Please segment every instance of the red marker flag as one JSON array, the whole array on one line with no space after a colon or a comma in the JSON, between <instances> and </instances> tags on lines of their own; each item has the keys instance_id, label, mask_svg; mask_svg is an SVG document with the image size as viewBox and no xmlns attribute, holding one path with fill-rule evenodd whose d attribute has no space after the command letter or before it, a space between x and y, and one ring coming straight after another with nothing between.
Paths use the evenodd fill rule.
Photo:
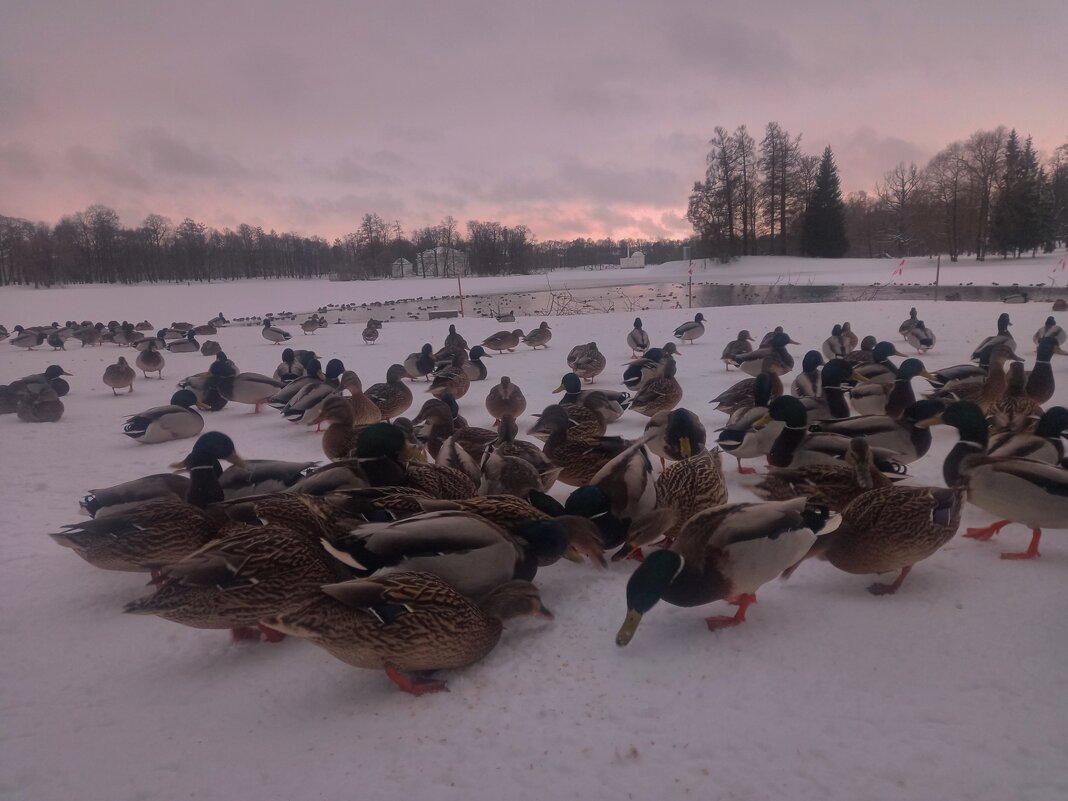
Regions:
<instances>
[{"instance_id":1,"label":"red marker flag","mask_svg":"<svg viewBox=\"0 0 1068 801\"><path fill-rule=\"evenodd\" d=\"M897 267L890 276L903 276L903 271L906 263L906 259L902 259Z\"/></svg>"}]
</instances>

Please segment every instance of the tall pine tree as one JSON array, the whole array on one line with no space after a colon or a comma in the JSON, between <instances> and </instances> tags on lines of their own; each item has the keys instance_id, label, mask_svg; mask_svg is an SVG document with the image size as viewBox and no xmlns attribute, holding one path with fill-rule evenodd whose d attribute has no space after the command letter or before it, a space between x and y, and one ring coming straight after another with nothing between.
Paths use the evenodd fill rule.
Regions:
<instances>
[{"instance_id":1,"label":"tall pine tree","mask_svg":"<svg viewBox=\"0 0 1068 801\"><path fill-rule=\"evenodd\" d=\"M839 178L831 149L828 145L824 151L815 183L804 218L802 238L802 248L805 255L826 258L840 258L847 252L849 245L845 232L845 208L841 194Z\"/></svg>"}]
</instances>

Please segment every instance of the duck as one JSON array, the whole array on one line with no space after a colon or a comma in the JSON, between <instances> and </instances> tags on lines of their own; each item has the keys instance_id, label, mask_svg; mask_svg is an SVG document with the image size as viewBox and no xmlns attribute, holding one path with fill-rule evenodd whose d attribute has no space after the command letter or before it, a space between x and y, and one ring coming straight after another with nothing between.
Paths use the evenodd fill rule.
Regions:
<instances>
[{"instance_id":1,"label":"duck","mask_svg":"<svg viewBox=\"0 0 1068 801\"><path fill-rule=\"evenodd\" d=\"M1001 559L1026 560L1041 556L1038 550L1043 528L1065 528L1068 523L1068 470L1030 459L992 457L986 454L988 439L986 421L982 411L977 405L967 401L958 401L947 408L941 415L929 420L928 424L946 424L957 429L960 439L947 455L943 465L943 477L948 487L964 489L968 502L1001 519L987 527L968 529L963 536L985 542L1010 523L1019 523L1031 528L1032 537L1026 551L1001 553Z\"/></svg>"},{"instance_id":2,"label":"duck","mask_svg":"<svg viewBox=\"0 0 1068 801\"><path fill-rule=\"evenodd\" d=\"M494 420L496 426L504 416L519 417L524 413L527 405L525 397L520 387L512 382L509 376L502 376L498 384L491 388L485 400L485 406L487 411Z\"/></svg>"},{"instance_id":3,"label":"duck","mask_svg":"<svg viewBox=\"0 0 1068 801\"><path fill-rule=\"evenodd\" d=\"M642 355L649 349L651 342L648 334L643 328L643 324L640 317L634 319L632 331L628 332L626 342L631 351L632 358L637 358Z\"/></svg>"},{"instance_id":4,"label":"duck","mask_svg":"<svg viewBox=\"0 0 1068 801\"><path fill-rule=\"evenodd\" d=\"M915 358L910 358L903 361L897 369L897 373L891 382L865 380L858 383L851 389L851 396L854 408L862 415L877 415L884 414L894 419L899 418L907 406L916 400L912 379L922 377L928 380L934 380L934 376L928 372L923 362ZM860 373L854 373L854 378L861 378Z\"/></svg>"},{"instance_id":5,"label":"duck","mask_svg":"<svg viewBox=\"0 0 1068 801\"><path fill-rule=\"evenodd\" d=\"M599 429L597 435L603 434L607 424L619 420L630 403L630 393L607 390L583 389L581 380L576 373L565 373L562 377L559 386L552 390L553 394L564 393L558 404L566 408L576 422L583 424L590 424Z\"/></svg>"},{"instance_id":6,"label":"duck","mask_svg":"<svg viewBox=\"0 0 1068 801\"><path fill-rule=\"evenodd\" d=\"M321 445L324 454L332 461L346 460L355 448L358 434L351 406L346 399L338 395L331 395L323 401L312 421L317 427L324 423L330 423L323 435Z\"/></svg>"},{"instance_id":7,"label":"duck","mask_svg":"<svg viewBox=\"0 0 1068 801\"><path fill-rule=\"evenodd\" d=\"M1000 364L999 370L1003 374L1005 362L1020 360L1010 349L1004 346L996 345L983 350L978 365L970 364L955 365L935 371L931 380L934 390L930 395L950 401L959 400L975 400L979 398L990 374L991 361L996 359Z\"/></svg>"},{"instance_id":8,"label":"duck","mask_svg":"<svg viewBox=\"0 0 1068 801\"><path fill-rule=\"evenodd\" d=\"M668 357L663 364L663 371L660 376L649 381L639 390L631 400L628 408L647 417L651 417L658 412L673 410L683 398L683 388L676 378L677 365L673 358Z\"/></svg>"},{"instance_id":9,"label":"duck","mask_svg":"<svg viewBox=\"0 0 1068 801\"><path fill-rule=\"evenodd\" d=\"M734 358L734 364L748 374L754 377L761 372L773 372L780 375L790 372L794 366L794 360L785 347L793 341L786 332L780 332L773 335L768 345L738 356Z\"/></svg>"},{"instance_id":10,"label":"duck","mask_svg":"<svg viewBox=\"0 0 1068 801\"><path fill-rule=\"evenodd\" d=\"M457 332L455 324L449 324L448 335L444 338L444 349L458 349L466 351L469 349L467 341L462 335Z\"/></svg>"},{"instance_id":11,"label":"duck","mask_svg":"<svg viewBox=\"0 0 1068 801\"><path fill-rule=\"evenodd\" d=\"M1055 336L1041 338L1038 343L1034 367L1026 376L1025 392L1030 399L1039 404L1045 403L1052 398L1055 390L1055 381L1051 366L1051 359L1054 354L1065 355Z\"/></svg>"},{"instance_id":12,"label":"duck","mask_svg":"<svg viewBox=\"0 0 1068 801\"><path fill-rule=\"evenodd\" d=\"M695 316L693 321L683 323L674 330L673 336L681 341L685 341L691 344L698 338L704 335L705 331L704 322L705 318L702 312L698 312Z\"/></svg>"},{"instance_id":13,"label":"duck","mask_svg":"<svg viewBox=\"0 0 1068 801\"><path fill-rule=\"evenodd\" d=\"M863 364L856 366L856 373L866 381L882 383L890 383L896 378L897 368L889 360L891 356L905 357L905 354L900 353L892 343L884 341L879 341L872 350L872 359L870 363Z\"/></svg>"},{"instance_id":14,"label":"duck","mask_svg":"<svg viewBox=\"0 0 1068 801\"><path fill-rule=\"evenodd\" d=\"M842 337L842 326L836 323L832 328L831 335L822 343L822 352L827 360L843 357L848 351Z\"/></svg>"},{"instance_id":15,"label":"duck","mask_svg":"<svg viewBox=\"0 0 1068 801\"><path fill-rule=\"evenodd\" d=\"M429 511L386 523L366 523L348 532L320 540L323 549L362 578L386 569L400 572L415 571L431 573L446 581L452 588L469 598L481 597L503 583L516 579L532 580L536 574L540 563L554 561L566 552L568 540L565 528L553 519L542 516L517 520L509 515L511 522L507 527L480 514L455 510Z\"/></svg>"},{"instance_id":16,"label":"duck","mask_svg":"<svg viewBox=\"0 0 1068 801\"><path fill-rule=\"evenodd\" d=\"M281 361L272 375L274 379L284 384L288 384L306 375L307 371L303 364L297 360L293 349L287 347L282 352Z\"/></svg>"},{"instance_id":17,"label":"duck","mask_svg":"<svg viewBox=\"0 0 1068 801\"><path fill-rule=\"evenodd\" d=\"M643 433L643 437L649 450L660 457L662 467L666 467L666 460L678 461L689 458L706 448L707 434L705 427L696 413L686 408L676 408L669 411L658 412L651 416Z\"/></svg>"},{"instance_id":18,"label":"duck","mask_svg":"<svg viewBox=\"0 0 1068 801\"><path fill-rule=\"evenodd\" d=\"M458 352L453 357L450 365L441 368L434 374L434 378L427 390L431 394L439 398L444 394L451 394L457 399L462 398L470 388L471 380L464 368L463 360Z\"/></svg>"},{"instance_id":19,"label":"duck","mask_svg":"<svg viewBox=\"0 0 1068 801\"><path fill-rule=\"evenodd\" d=\"M13 329L15 335L8 340L9 344L30 350L45 343L46 339L46 334L39 332L30 330L26 330L20 325L16 325Z\"/></svg>"},{"instance_id":20,"label":"duck","mask_svg":"<svg viewBox=\"0 0 1068 801\"><path fill-rule=\"evenodd\" d=\"M909 314L909 318L902 322L899 328L899 333L907 342L907 333L916 327L919 322L917 308L911 307Z\"/></svg>"},{"instance_id":21,"label":"duck","mask_svg":"<svg viewBox=\"0 0 1068 801\"><path fill-rule=\"evenodd\" d=\"M551 618L533 583L519 580L499 585L477 603L464 597L439 578L429 573L407 572L323 586L320 596L298 609L264 620L269 628L310 641L349 665L374 670L384 670L388 678L403 691L416 696L447 690L447 682L431 677L438 670L466 667L483 659L499 642L505 621L524 615Z\"/></svg>"},{"instance_id":22,"label":"duck","mask_svg":"<svg viewBox=\"0 0 1068 801\"><path fill-rule=\"evenodd\" d=\"M199 437L188 455L174 466L190 471L186 497L180 500L170 482L150 482L143 486L117 487L108 492L96 490L82 502L99 511L106 497L112 501L106 516L97 511L94 519L64 526L61 531L50 535L58 544L72 549L84 560L101 569L137 572L156 571L187 556L216 537L219 523L204 510L210 504L223 500L223 491L219 481L221 459L239 465L246 464L236 452L232 439L221 432L207 432ZM147 492L159 493L157 485L169 491L161 497L157 493L142 501Z\"/></svg>"},{"instance_id":23,"label":"duck","mask_svg":"<svg viewBox=\"0 0 1068 801\"><path fill-rule=\"evenodd\" d=\"M876 337L869 335L864 337L861 341L858 349L852 350L843 357L849 364L855 367L860 365L873 363L874 359L874 349L878 342Z\"/></svg>"},{"instance_id":24,"label":"duck","mask_svg":"<svg viewBox=\"0 0 1068 801\"><path fill-rule=\"evenodd\" d=\"M412 404L413 398L411 390L404 384L403 379L408 375L404 366L399 364L393 364L387 370L385 382L372 385L364 393L379 409L383 419L388 420L403 414Z\"/></svg>"},{"instance_id":25,"label":"duck","mask_svg":"<svg viewBox=\"0 0 1068 801\"><path fill-rule=\"evenodd\" d=\"M196 341L194 330L190 330L186 333L185 338L171 342L166 348L173 353L184 353L199 352L201 345Z\"/></svg>"},{"instance_id":26,"label":"duck","mask_svg":"<svg viewBox=\"0 0 1068 801\"><path fill-rule=\"evenodd\" d=\"M894 485L868 490L850 502L841 513L841 521L835 530L818 537L799 562L814 558L823 559L842 571L853 574L869 574L899 571L892 583L873 583L866 589L875 596L895 594L915 565L933 555L954 537L959 527L964 493L959 489ZM787 578L798 565L783 571Z\"/></svg>"},{"instance_id":27,"label":"duck","mask_svg":"<svg viewBox=\"0 0 1068 801\"><path fill-rule=\"evenodd\" d=\"M109 365L105 370L103 376L103 382L108 386L112 388L114 396L118 394L118 389L127 388L130 394L133 390L133 383L136 377L134 369L129 366L125 358L120 356L115 364Z\"/></svg>"},{"instance_id":28,"label":"duck","mask_svg":"<svg viewBox=\"0 0 1068 801\"><path fill-rule=\"evenodd\" d=\"M643 617L660 600L682 607L698 606L724 599L739 606L735 615L709 617L704 621L711 632L745 623L747 609L755 602L758 589L810 551L820 529L826 527L827 519L805 508L805 499L791 501L752 503L730 503L700 512L687 521L670 547L650 553L630 577L627 586L627 615L616 637L616 645L622 647L630 643Z\"/></svg>"},{"instance_id":29,"label":"duck","mask_svg":"<svg viewBox=\"0 0 1068 801\"><path fill-rule=\"evenodd\" d=\"M805 407L810 421L844 419L852 415L846 395L852 388L850 384L854 369L843 359L836 358L825 363L820 370L817 384L820 392L815 396L798 396Z\"/></svg>"},{"instance_id":30,"label":"duck","mask_svg":"<svg viewBox=\"0 0 1068 801\"><path fill-rule=\"evenodd\" d=\"M853 438L864 439L870 447L882 449L893 453L895 461L901 464L909 464L923 457L929 451L932 439L930 429L916 424L939 414L946 407L942 401L933 399L912 402L898 418L888 415L865 415L837 420L824 420L809 426L811 432L836 434Z\"/></svg>"},{"instance_id":31,"label":"duck","mask_svg":"<svg viewBox=\"0 0 1068 801\"><path fill-rule=\"evenodd\" d=\"M468 358L461 366L469 381L481 381L486 379L488 375L488 369L482 360L484 358L492 358L479 344L471 348ZM463 395L459 395L455 397L460 397Z\"/></svg>"},{"instance_id":32,"label":"duck","mask_svg":"<svg viewBox=\"0 0 1068 801\"><path fill-rule=\"evenodd\" d=\"M273 344L277 345L292 338L290 333L279 327L273 326L271 318L266 318L261 329L261 336L269 342Z\"/></svg>"},{"instance_id":33,"label":"duck","mask_svg":"<svg viewBox=\"0 0 1068 801\"><path fill-rule=\"evenodd\" d=\"M855 438L850 441L848 449L842 460L835 463L811 464L803 467L777 470L768 473L751 489L760 499L774 501L805 497L810 507L824 506L832 511L841 512L857 496L872 489L890 486L903 476L883 473L876 467L870 446L863 438Z\"/></svg>"},{"instance_id":34,"label":"duck","mask_svg":"<svg viewBox=\"0 0 1068 801\"><path fill-rule=\"evenodd\" d=\"M756 469L742 466L742 459L755 458L766 455L781 432L783 425L782 421L771 421L758 427L757 423L763 421L767 414L769 405L773 396L773 375L762 372L754 381L752 393L752 405L739 407L731 415L726 425L721 429L717 438L717 445L725 452L737 460L737 470L739 474L756 474Z\"/></svg>"},{"instance_id":35,"label":"duck","mask_svg":"<svg viewBox=\"0 0 1068 801\"><path fill-rule=\"evenodd\" d=\"M195 326L191 331L197 335L208 336L216 335L218 332L218 328L212 323L210 322L205 324Z\"/></svg>"},{"instance_id":36,"label":"duck","mask_svg":"<svg viewBox=\"0 0 1068 801\"><path fill-rule=\"evenodd\" d=\"M299 324L302 331L305 335L311 334L315 334L320 327L320 321L318 315L313 315Z\"/></svg>"},{"instance_id":37,"label":"duck","mask_svg":"<svg viewBox=\"0 0 1068 801\"><path fill-rule=\"evenodd\" d=\"M50 384L30 384L18 398L14 412L21 421L33 423L58 422L61 418L65 409L59 395Z\"/></svg>"},{"instance_id":38,"label":"duck","mask_svg":"<svg viewBox=\"0 0 1068 801\"><path fill-rule=\"evenodd\" d=\"M971 356L971 360L975 361L979 360L982 351L989 347L996 345L1001 345L1006 347L1014 353L1017 348L1015 340L1009 332L1008 329L1012 324L1008 313L1003 313L998 316L997 326L998 330L996 334L987 337L976 347Z\"/></svg>"},{"instance_id":39,"label":"duck","mask_svg":"<svg viewBox=\"0 0 1068 801\"><path fill-rule=\"evenodd\" d=\"M222 351L222 346L218 341L212 340L205 340L202 344L200 350L201 355L208 356L215 356Z\"/></svg>"},{"instance_id":40,"label":"duck","mask_svg":"<svg viewBox=\"0 0 1068 801\"><path fill-rule=\"evenodd\" d=\"M646 382L659 375L662 370L662 362L668 357L676 357L681 355L674 342L668 342L661 348L651 348L647 350L643 357L629 362L623 376L622 383L630 390L640 389Z\"/></svg>"},{"instance_id":41,"label":"duck","mask_svg":"<svg viewBox=\"0 0 1068 801\"><path fill-rule=\"evenodd\" d=\"M778 334L784 333L784 326L777 326L772 330L763 335L759 344L759 348L766 348L770 347ZM798 345L801 343L792 340L787 333L788 340L786 344L791 344Z\"/></svg>"},{"instance_id":42,"label":"duck","mask_svg":"<svg viewBox=\"0 0 1068 801\"><path fill-rule=\"evenodd\" d=\"M197 396L190 390L182 389L172 395L169 405L153 407L128 418L123 429L124 434L140 444L154 444L198 436L204 428L204 418L193 408L197 402Z\"/></svg>"},{"instance_id":43,"label":"duck","mask_svg":"<svg viewBox=\"0 0 1068 801\"><path fill-rule=\"evenodd\" d=\"M846 353L853 351L858 347L859 338L852 330L850 322L846 321L841 324L841 331L840 336Z\"/></svg>"},{"instance_id":44,"label":"duck","mask_svg":"<svg viewBox=\"0 0 1068 801\"><path fill-rule=\"evenodd\" d=\"M103 340L102 331L104 327L102 323L98 323L77 330L71 335L78 340L83 348L87 345L92 346L100 346Z\"/></svg>"},{"instance_id":45,"label":"duck","mask_svg":"<svg viewBox=\"0 0 1068 801\"><path fill-rule=\"evenodd\" d=\"M362 383L357 374L351 371L347 371L344 379L341 383L343 390L350 393L346 400L352 412L354 425L361 426L381 421L382 417L379 407L363 392Z\"/></svg>"},{"instance_id":46,"label":"duck","mask_svg":"<svg viewBox=\"0 0 1068 801\"><path fill-rule=\"evenodd\" d=\"M552 332L547 322L543 321L539 326L526 334L523 338L522 342L534 349L540 346L547 349L548 343L552 337Z\"/></svg>"},{"instance_id":47,"label":"duck","mask_svg":"<svg viewBox=\"0 0 1068 801\"><path fill-rule=\"evenodd\" d=\"M917 321L918 324L906 333L905 338L909 345L916 349L917 353L925 353L933 348L936 342L936 337L933 331L926 327L924 321Z\"/></svg>"},{"instance_id":48,"label":"duck","mask_svg":"<svg viewBox=\"0 0 1068 801\"><path fill-rule=\"evenodd\" d=\"M543 452L560 470L556 479L562 483L577 487L588 485L593 476L616 454L608 447L600 447L600 441L587 432L574 432L578 425L570 418L567 409L558 405L550 405L539 415L536 423L527 432L544 442Z\"/></svg>"},{"instance_id":49,"label":"duck","mask_svg":"<svg viewBox=\"0 0 1068 801\"><path fill-rule=\"evenodd\" d=\"M1033 341L1037 348L1043 338L1052 338L1058 346L1064 345L1068 339L1068 333L1064 328L1057 324L1056 319L1052 316L1048 316L1044 323L1035 333L1033 337Z\"/></svg>"},{"instance_id":50,"label":"duck","mask_svg":"<svg viewBox=\"0 0 1068 801\"><path fill-rule=\"evenodd\" d=\"M496 351L499 354L505 351L514 352L523 338L524 332L520 329L516 329L512 331L499 331L491 335L482 341L482 346L487 349Z\"/></svg>"},{"instance_id":51,"label":"duck","mask_svg":"<svg viewBox=\"0 0 1068 801\"><path fill-rule=\"evenodd\" d=\"M725 369L729 371L731 365L736 357L741 356L752 351L752 347L751 342L754 341L749 331L744 329L738 332L736 339L728 343L724 348L722 352L721 359L725 365Z\"/></svg>"},{"instance_id":52,"label":"duck","mask_svg":"<svg viewBox=\"0 0 1068 801\"><path fill-rule=\"evenodd\" d=\"M647 434L632 443L620 443L622 449L599 469L588 482L588 486L599 487L609 499L611 513L626 526L652 511L656 505L657 497L652 466L646 444L651 435Z\"/></svg>"},{"instance_id":53,"label":"duck","mask_svg":"<svg viewBox=\"0 0 1068 801\"><path fill-rule=\"evenodd\" d=\"M482 457L487 446L496 441L499 433L494 430L463 425L457 425L448 405L439 400L432 405L425 404L418 417L422 420L416 436L426 443L428 451L438 462L439 452L445 440L452 438L454 442L470 454L477 463Z\"/></svg>"},{"instance_id":54,"label":"duck","mask_svg":"<svg viewBox=\"0 0 1068 801\"><path fill-rule=\"evenodd\" d=\"M1056 465L1062 463L1065 453L1062 437L1068 436L1068 409L1062 406L1053 406L1042 413L1030 430L1002 432L990 438L988 445L988 454L992 457L1002 457L1025 458Z\"/></svg>"},{"instance_id":55,"label":"duck","mask_svg":"<svg viewBox=\"0 0 1068 801\"><path fill-rule=\"evenodd\" d=\"M477 487L464 473L446 466L421 463L407 457L408 443L405 432L397 426L389 423L375 423L361 429L357 437L356 456L372 487L396 486L414 488L440 499L465 499L477 495Z\"/></svg>"},{"instance_id":56,"label":"duck","mask_svg":"<svg viewBox=\"0 0 1068 801\"><path fill-rule=\"evenodd\" d=\"M379 325L374 324L378 322L374 320L369 320L362 332L361 336L365 344L373 345L379 337Z\"/></svg>"},{"instance_id":57,"label":"duck","mask_svg":"<svg viewBox=\"0 0 1068 801\"><path fill-rule=\"evenodd\" d=\"M429 381L429 377L436 369L433 347L431 343L425 343L419 352L409 354L405 360L404 365L408 378L413 381L418 378L425 378Z\"/></svg>"},{"instance_id":58,"label":"duck","mask_svg":"<svg viewBox=\"0 0 1068 801\"><path fill-rule=\"evenodd\" d=\"M518 432L518 425L514 416L506 414L500 418L498 428L498 438L491 446L495 455L504 458L517 458L530 464L534 469L538 478L540 492L548 492L555 483L561 469L552 462L541 449L532 443L516 439Z\"/></svg>"},{"instance_id":59,"label":"duck","mask_svg":"<svg viewBox=\"0 0 1068 801\"><path fill-rule=\"evenodd\" d=\"M254 406L254 413L260 413L262 407L277 391L283 387L282 383L268 376L252 372L243 372L236 375L221 375L213 374L215 388L222 397L228 401L246 404Z\"/></svg>"},{"instance_id":60,"label":"duck","mask_svg":"<svg viewBox=\"0 0 1068 801\"><path fill-rule=\"evenodd\" d=\"M1017 430L1028 425L1042 414L1042 406L1031 398L1026 391L1027 377L1022 362L1013 362L1009 367L1004 391L984 409L986 413L992 429L996 431Z\"/></svg>"},{"instance_id":61,"label":"duck","mask_svg":"<svg viewBox=\"0 0 1068 801\"><path fill-rule=\"evenodd\" d=\"M493 444L487 447L483 460L479 466L478 492L480 496L499 495L510 495L520 498L529 498L532 492L543 492L543 482L535 466L528 461L517 456L504 455L498 452Z\"/></svg>"},{"instance_id":62,"label":"duck","mask_svg":"<svg viewBox=\"0 0 1068 801\"><path fill-rule=\"evenodd\" d=\"M573 372L588 383L592 383L605 369L607 362L606 358L599 350L596 342L591 342L584 345L577 346L572 352L567 361Z\"/></svg>"},{"instance_id":63,"label":"duck","mask_svg":"<svg viewBox=\"0 0 1068 801\"><path fill-rule=\"evenodd\" d=\"M320 588L352 576L338 562L328 555L313 537L296 528L269 524L260 527L234 526L231 534L211 541L192 553L162 569L162 582L153 594L126 604L123 611L128 614L155 615L179 624L202 629L230 629L233 640L258 639L262 632L268 641L279 641L284 635L275 629L261 626L262 619L300 608L307 598L319 595Z\"/></svg>"},{"instance_id":64,"label":"duck","mask_svg":"<svg viewBox=\"0 0 1068 801\"><path fill-rule=\"evenodd\" d=\"M150 344L147 348L141 351L138 355L135 361L136 367L142 371L146 380L148 372L154 372L158 373L158 379L163 380L162 371L165 365L165 360L163 356L156 348L154 344Z\"/></svg>"},{"instance_id":65,"label":"duck","mask_svg":"<svg viewBox=\"0 0 1068 801\"><path fill-rule=\"evenodd\" d=\"M784 390L780 376L773 372L763 372L753 378L743 379L737 382L708 402L717 404L715 411L722 412L731 416L751 408L755 403L755 388L757 380L764 375L769 383L770 397L776 397L783 394Z\"/></svg>"}]
</instances>

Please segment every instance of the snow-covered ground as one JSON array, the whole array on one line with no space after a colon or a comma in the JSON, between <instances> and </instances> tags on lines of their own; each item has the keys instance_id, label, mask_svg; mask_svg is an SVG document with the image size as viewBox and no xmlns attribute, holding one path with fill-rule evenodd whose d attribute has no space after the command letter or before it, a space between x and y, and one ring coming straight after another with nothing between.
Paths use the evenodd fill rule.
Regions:
<instances>
[{"instance_id":1,"label":"snow-covered ground","mask_svg":"<svg viewBox=\"0 0 1068 801\"><path fill-rule=\"evenodd\" d=\"M141 447L120 434L124 416L166 401L179 378L207 367L200 354L168 354L164 381L137 379L133 395L116 397L100 381L105 366L128 351L113 347L27 352L0 342L0 384L58 362L74 375L62 422L35 426L1 417L3 546L0 552L0 709L0 797L8 801L131 801L135 799L703 799L852 801L856 799L1022 799L1046 801L1068 798L1067 544L1063 530L1046 534L1039 561L1004 562L998 552L1025 547L1029 534L1013 525L988 544L959 538L915 569L897 595L877 598L864 591L871 579L840 573L825 563L807 563L791 580L766 586L744 626L710 635L701 618L727 610L723 603L691 610L658 604L625 650L613 643L626 610L624 590L633 562L605 570L563 562L539 573L538 582L556 621L517 620L484 663L448 675L451 693L417 698L401 693L380 673L356 670L304 642L232 645L228 635L120 613L125 602L146 592L144 576L96 570L46 535L78 517L78 500L86 490L162 470L186 453L190 442ZM95 287L48 291L0 290L0 317L7 325L73 317L202 321L216 312L298 307L378 293L411 298L410 285L269 282L188 287ZM818 347L835 321L850 320L856 332L894 340L909 302L706 308L708 333L678 359L685 406L698 412L711 431L724 421L706 401L741 376L723 370L719 350L742 327L759 334L781 323L805 348ZM525 390L532 413L552 401L571 344L596 339L612 365L597 384L615 388L633 313L554 318L552 347L490 359L491 378L508 375ZM342 359L369 385L427 340L439 346L450 321L386 324L377 346L363 346L357 325L333 326L293 342ZM322 459L315 433L234 404L208 418L208 427L230 433L245 458ZM1004 308L994 304L957 303L921 306L920 315L939 336L927 367L960 364ZM271 373L280 354L252 328L230 328L216 336L241 369ZM912 481L941 485L941 462L956 433L939 427L931 455L911 467ZM1047 304L1009 306L1023 355L1032 357L1031 334L1050 312ZM662 343L690 312L654 311L641 315L655 343ZM475 386L459 405L472 424L489 424L483 403L489 382ZM471 344L502 327L490 319L454 321ZM1068 403L1068 357L1054 360L1059 404ZM731 499L748 499L755 478L729 473ZM628 415L612 429L625 436L640 433L646 418ZM987 523L989 516L969 506L962 526ZM519 289L524 279L498 280L506 289Z\"/></svg>"},{"instance_id":2,"label":"snow-covered ground","mask_svg":"<svg viewBox=\"0 0 1068 801\"><path fill-rule=\"evenodd\" d=\"M144 317L162 326L180 318L196 322L206 321L221 311L231 318L282 312L308 312L329 304L386 302L402 299L454 296L458 293L455 278L335 282L324 280L264 280L195 284L93 285L54 289L0 288L0 321L10 329L15 322L30 325L85 318L140 321ZM934 284L936 260L909 257L898 275L899 259L816 259L785 257L743 257L727 265L701 260L693 262L693 283L776 285L813 285ZM689 281L690 262L678 261L638 269L564 270L526 276L464 277L462 288L466 295L569 290ZM951 288L963 284L1068 287L1068 258L1063 250L1030 258L1004 260L994 257L981 264L967 257L955 264L942 259L940 285Z\"/></svg>"}]
</instances>

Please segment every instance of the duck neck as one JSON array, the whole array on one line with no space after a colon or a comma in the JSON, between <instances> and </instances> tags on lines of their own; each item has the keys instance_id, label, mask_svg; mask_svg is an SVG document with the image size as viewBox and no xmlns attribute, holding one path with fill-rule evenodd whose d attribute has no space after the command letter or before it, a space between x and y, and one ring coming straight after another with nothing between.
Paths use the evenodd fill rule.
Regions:
<instances>
[{"instance_id":1,"label":"duck neck","mask_svg":"<svg viewBox=\"0 0 1068 801\"><path fill-rule=\"evenodd\" d=\"M916 398L910 379L898 377L894 382L887 400L885 414L893 419L899 419L906 407L915 402Z\"/></svg>"},{"instance_id":2,"label":"duck neck","mask_svg":"<svg viewBox=\"0 0 1068 801\"><path fill-rule=\"evenodd\" d=\"M807 426L792 426L787 424L776 438L768 455L768 463L774 467L788 467L792 461L797 448L807 435Z\"/></svg>"},{"instance_id":3,"label":"duck neck","mask_svg":"<svg viewBox=\"0 0 1068 801\"><path fill-rule=\"evenodd\" d=\"M219 461L213 461L209 464L197 465L189 468L190 478L190 488L186 499L189 504L199 508L203 508L212 503L220 502L225 498L219 480L222 470Z\"/></svg>"},{"instance_id":4,"label":"duck neck","mask_svg":"<svg viewBox=\"0 0 1068 801\"><path fill-rule=\"evenodd\" d=\"M841 386L830 386L823 388L823 395L830 413L836 419L842 419L850 417L850 411L849 406L844 397L845 393Z\"/></svg>"}]
</instances>

